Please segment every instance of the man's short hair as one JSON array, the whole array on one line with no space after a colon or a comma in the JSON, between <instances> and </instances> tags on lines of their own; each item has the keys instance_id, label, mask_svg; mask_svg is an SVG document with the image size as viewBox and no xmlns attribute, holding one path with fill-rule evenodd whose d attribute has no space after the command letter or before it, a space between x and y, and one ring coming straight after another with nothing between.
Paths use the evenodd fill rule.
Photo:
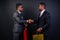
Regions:
<instances>
[{"instance_id":1,"label":"man's short hair","mask_svg":"<svg viewBox=\"0 0 60 40\"><path fill-rule=\"evenodd\" d=\"M40 5L44 5L45 9L46 8L46 4L44 2L40 2L39 6Z\"/></svg>"},{"instance_id":2,"label":"man's short hair","mask_svg":"<svg viewBox=\"0 0 60 40\"><path fill-rule=\"evenodd\" d=\"M18 3L17 2L16 7L17 10L18 6L22 5L22 3Z\"/></svg>"}]
</instances>

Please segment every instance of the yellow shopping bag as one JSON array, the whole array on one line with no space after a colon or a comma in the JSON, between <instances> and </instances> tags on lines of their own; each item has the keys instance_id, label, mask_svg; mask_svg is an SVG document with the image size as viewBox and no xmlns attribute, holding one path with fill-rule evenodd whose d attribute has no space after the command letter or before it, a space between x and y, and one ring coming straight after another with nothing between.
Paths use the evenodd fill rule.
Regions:
<instances>
[{"instance_id":1,"label":"yellow shopping bag","mask_svg":"<svg viewBox=\"0 0 60 40\"><path fill-rule=\"evenodd\" d=\"M33 40L44 40L44 34L34 34L33 36Z\"/></svg>"}]
</instances>

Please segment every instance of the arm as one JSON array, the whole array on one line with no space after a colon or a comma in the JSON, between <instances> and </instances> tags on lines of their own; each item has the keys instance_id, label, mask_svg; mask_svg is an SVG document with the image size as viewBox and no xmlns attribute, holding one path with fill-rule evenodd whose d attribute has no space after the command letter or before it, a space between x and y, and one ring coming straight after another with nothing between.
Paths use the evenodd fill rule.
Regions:
<instances>
[{"instance_id":1,"label":"arm","mask_svg":"<svg viewBox=\"0 0 60 40\"><path fill-rule=\"evenodd\" d=\"M43 30L49 27L50 25L50 14L48 12L45 17L46 23L46 24L42 26L42 28Z\"/></svg>"},{"instance_id":2,"label":"arm","mask_svg":"<svg viewBox=\"0 0 60 40\"><path fill-rule=\"evenodd\" d=\"M19 23L27 23L27 20L23 20L19 18L17 13L14 13L13 16L14 20L18 22Z\"/></svg>"}]
</instances>

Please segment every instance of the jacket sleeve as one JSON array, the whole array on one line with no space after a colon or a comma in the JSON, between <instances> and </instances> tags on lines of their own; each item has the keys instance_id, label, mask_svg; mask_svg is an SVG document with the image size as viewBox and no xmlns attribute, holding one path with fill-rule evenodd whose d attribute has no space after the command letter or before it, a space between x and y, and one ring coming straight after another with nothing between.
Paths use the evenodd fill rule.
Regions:
<instances>
[{"instance_id":1,"label":"jacket sleeve","mask_svg":"<svg viewBox=\"0 0 60 40\"><path fill-rule=\"evenodd\" d=\"M46 22L46 24L42 26L42 28L43 30L49 27L50 25L50 14L48 14L50 13L46 14L45 18Z\"/></svg>"},{"instance_id":2,"label":"jacket sleeve","mask_svg":"<svg viewBox=\"0 0 60 40\"><path fill-rule=\"evenodd\" d=\"M27 23L27 20L24 20L23 18L23 20L19 18L17 13L14 13L13 16L14 20L18 22L19 23Z\"/></svg>"}]
</instances>

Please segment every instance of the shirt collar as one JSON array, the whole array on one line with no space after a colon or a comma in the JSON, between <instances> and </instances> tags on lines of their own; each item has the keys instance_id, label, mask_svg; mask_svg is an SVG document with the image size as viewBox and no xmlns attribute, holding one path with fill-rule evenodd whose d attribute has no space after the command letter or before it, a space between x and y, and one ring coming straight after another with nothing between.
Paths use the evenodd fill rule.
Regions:
<instances>
[{"instance_id":1,"label":"shirt collar","mask_svg":"<svg viewBox=\"0 0 60 40\"><path fill-rule=\"evenodd\" d=\"M18 10L16 11L20 14L22 13Z\"/></svg>"},{"instance_id":2,"label":"shirt collar","mask_svg":"<svg viewBox=\"0 0 60 40\"><path fill-rule=\"evenodd\" d=\"M47 9L43 9L41 12L41 14L45 12L44 11Z\"/></svg>"}]
</instances>

